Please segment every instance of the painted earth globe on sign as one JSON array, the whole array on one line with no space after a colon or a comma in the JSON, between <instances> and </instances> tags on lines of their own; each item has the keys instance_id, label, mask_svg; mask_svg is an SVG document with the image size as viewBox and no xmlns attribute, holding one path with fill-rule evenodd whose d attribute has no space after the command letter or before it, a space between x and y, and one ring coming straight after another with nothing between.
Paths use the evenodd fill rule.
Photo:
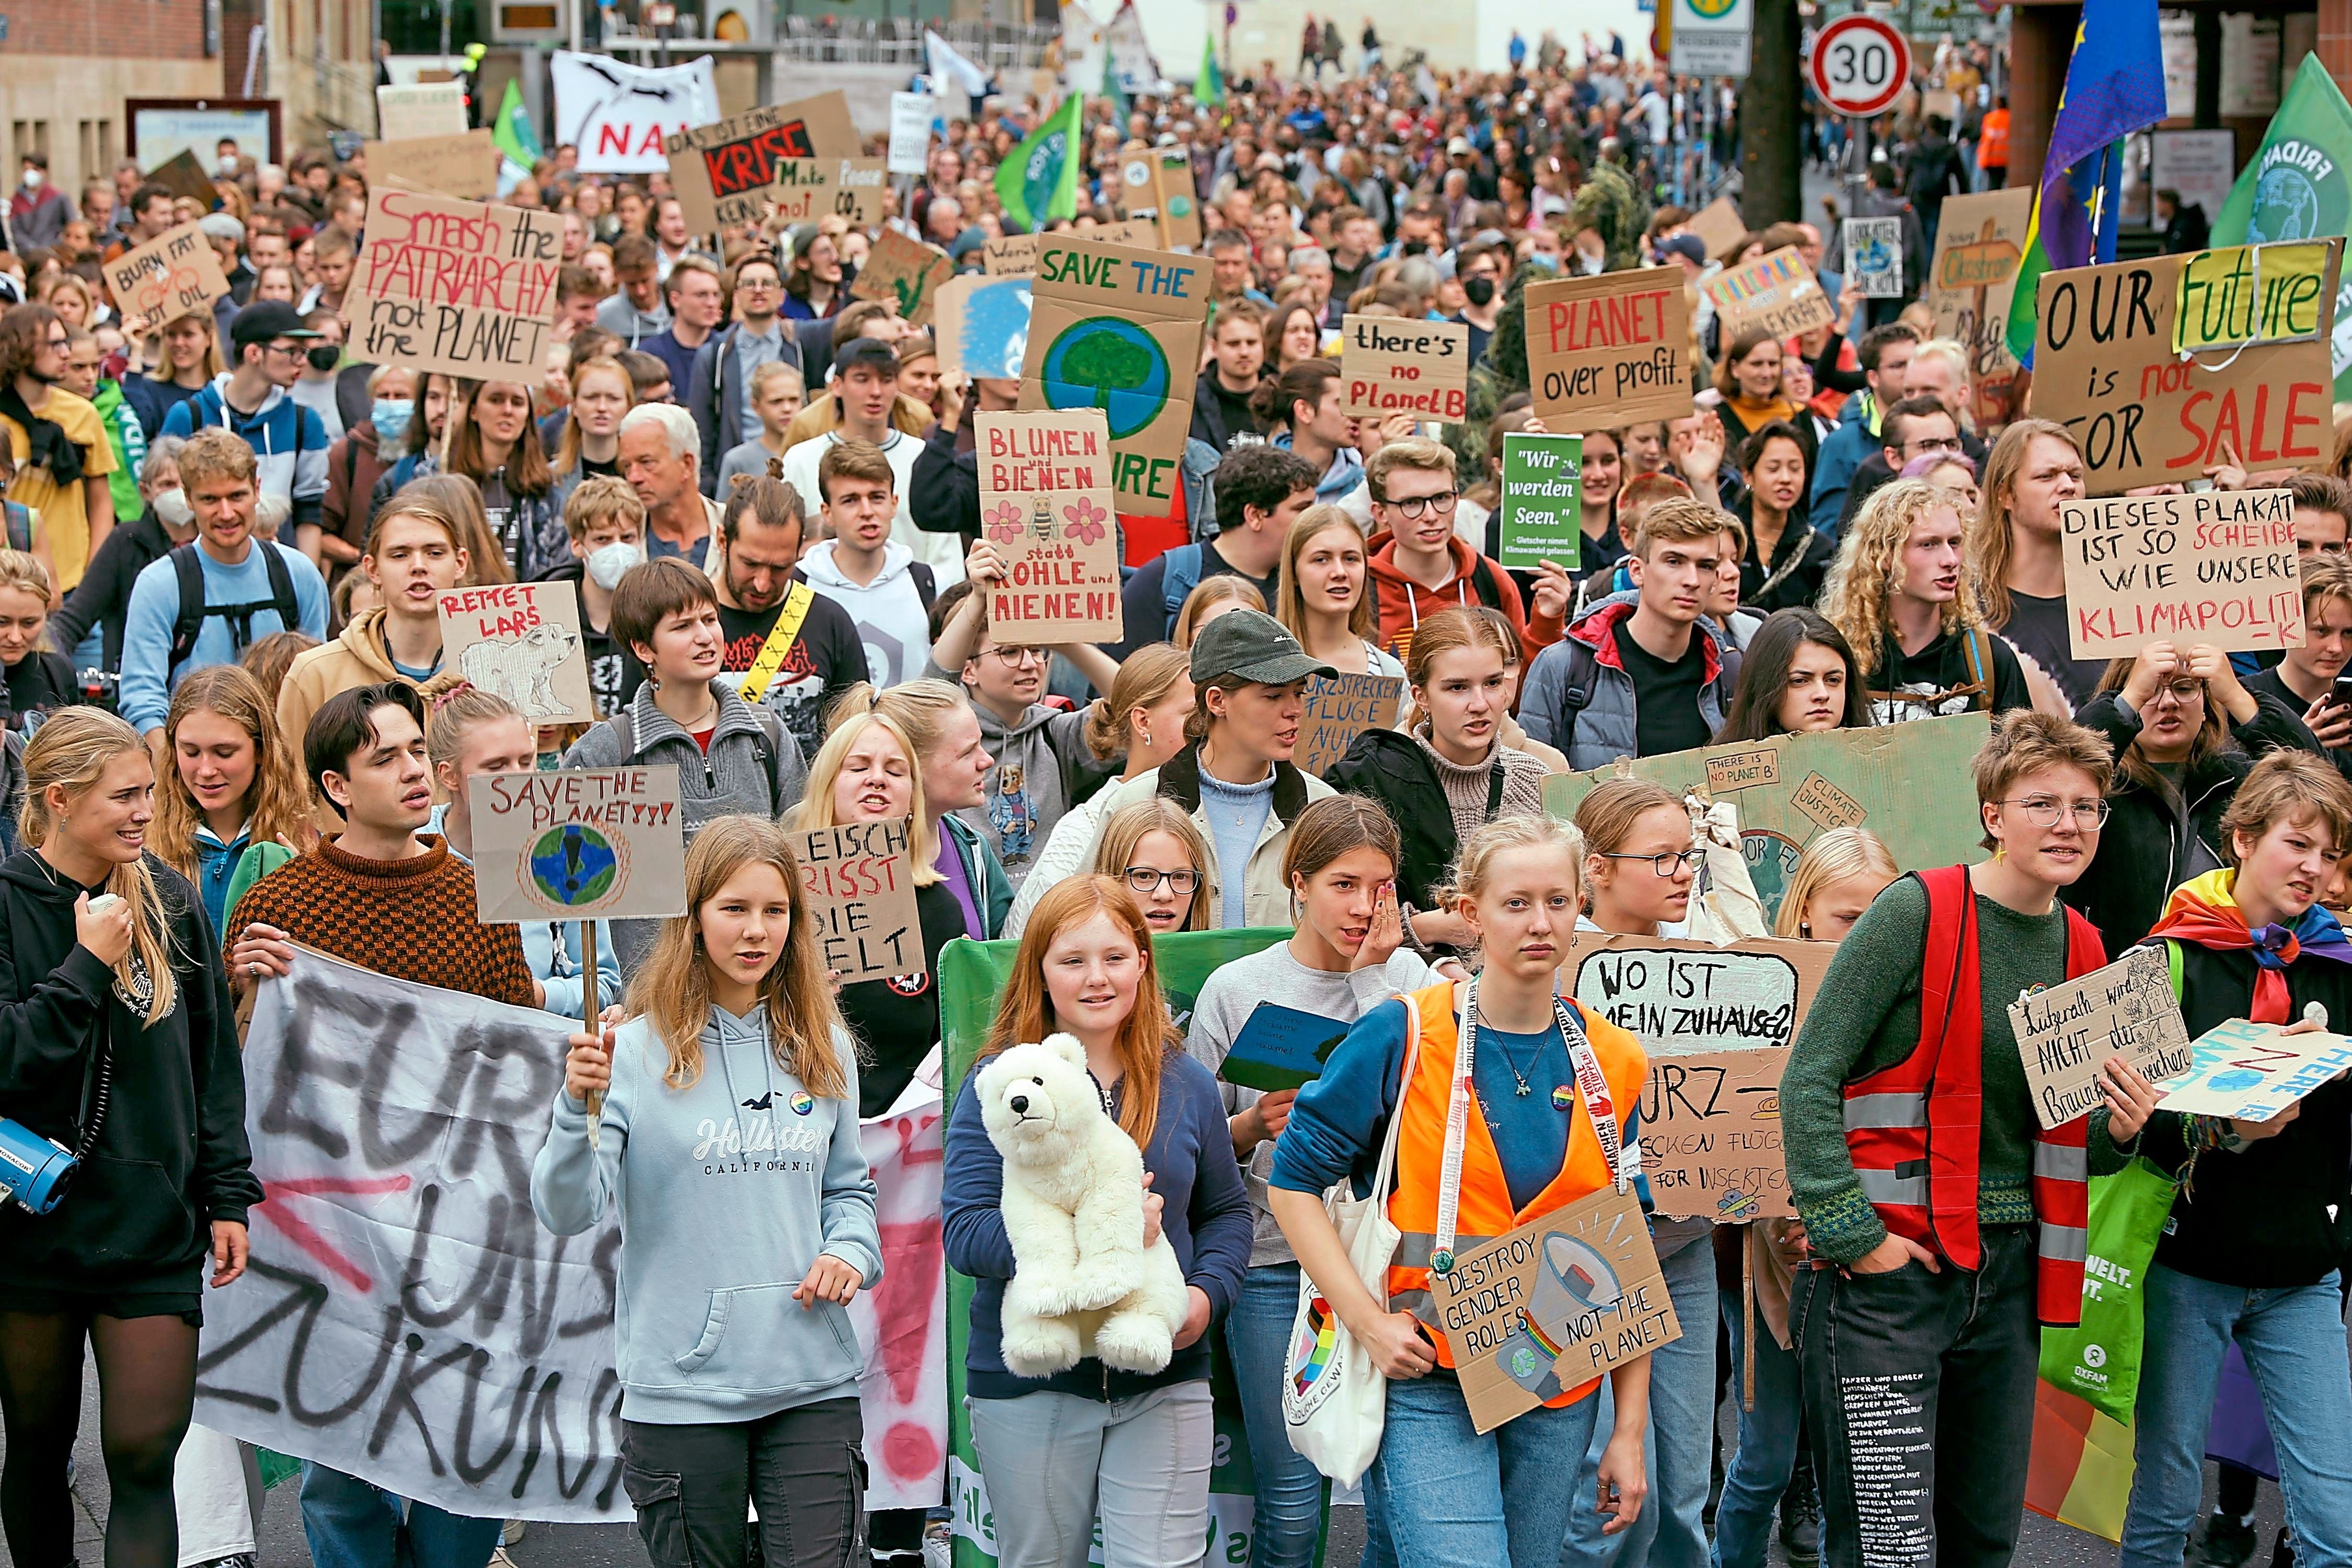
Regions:
<instances>
[{"instance_id":1,"label":"painted earth globe on sign","mask_svg":"<svg viewBox=\"0 0 2352 1568\"><path fill-rule=\"evenodd\" d=\"M532 843L528 861L532 884L544 898L566 906L583 906L595 902L610 891L619 872L618 858L612 842L594 827L575 824L550 829Z\"/></svg>"},{"instance_id":2,"label":"painted earth globe on sign","mask_svg":"<svg viewBox=\"0 0 2352 1568\"><path fill-rule=\"evenodd\" d=\"M1125 439L1149 428L1170 400L1171 373L1165 352L1150 332L1135 322L1119 318L1097 317L1079 321L1062 331L1048 347L1042 364L1046 400L1053 409L1102 408L1112 439Z\"/></svg>"},{"instance_id":3,"label":"painted earth globe on sign","mask_svg":"<svg viewBox=\"0 0 2352 1568\"><path fill-rule=\"evenodd\" d=\"M2310 178L2299 168L2283 164L2269 169L2258 182L2250 225L2250 237L2261 242L2305 239L2322 233L2321 195Z\"/></svg>"}]
</instances>

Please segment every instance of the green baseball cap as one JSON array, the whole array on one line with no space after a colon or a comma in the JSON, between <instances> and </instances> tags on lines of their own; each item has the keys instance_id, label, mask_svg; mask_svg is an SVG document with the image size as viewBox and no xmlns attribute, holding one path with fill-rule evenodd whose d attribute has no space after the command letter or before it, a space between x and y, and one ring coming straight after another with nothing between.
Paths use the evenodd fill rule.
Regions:
<instances>
[{"instance_id":1,"label":"green baseball cap","mask_svg":"<svg viewBox=\"0 0 2352 1568\"><path fill-rule=\"evenodd\" d=\"M1231 674L1258 684L1286 685L1312 674L1336 679L1337 669L1308 656L1297 639L1271 615L1243 607L1218 616L1197 632L1191 652L1190 673L1192 681L1201 683Z\"/></svg>"}]
</instances>

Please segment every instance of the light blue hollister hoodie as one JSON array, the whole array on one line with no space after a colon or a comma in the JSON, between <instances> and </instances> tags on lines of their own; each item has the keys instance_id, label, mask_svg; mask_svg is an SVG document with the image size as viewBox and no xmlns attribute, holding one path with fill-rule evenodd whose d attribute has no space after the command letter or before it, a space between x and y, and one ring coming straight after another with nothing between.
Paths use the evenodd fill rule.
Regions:
<instances>
[{"instance_id":1,"label":"light blue hollister hoodie","mask_svg":"<svg viewBox=\"0 0 2352 1568\"><path fill-rule=\"evenodd\" d=\"M855 1393L863 1360L845 1308L821 1301L804 1309L791 1294L822 1252L852 1265L870 1289L881 1275L875 1186L859 1143L854 1045L838 1030L834 1040L849 1077L846 1100L816 1099L773 1058L761 1007L740 1018L714 1006L701 1037L705 1065L696 1083L680 1091L663 1082L667 1056L648 1018L635 1018L616 1032L612 1085L602 1109L601 1151L587 1147L585 1108L559 1089L550 1131L534 1164L530 1193L539 1221L558 1235L580 1234L597 1224L609 1202L617 1202L624 1239L618 1272L616 1335L625 1419L656 1425L735 1423Z\"/></svg>"}]
</instances>

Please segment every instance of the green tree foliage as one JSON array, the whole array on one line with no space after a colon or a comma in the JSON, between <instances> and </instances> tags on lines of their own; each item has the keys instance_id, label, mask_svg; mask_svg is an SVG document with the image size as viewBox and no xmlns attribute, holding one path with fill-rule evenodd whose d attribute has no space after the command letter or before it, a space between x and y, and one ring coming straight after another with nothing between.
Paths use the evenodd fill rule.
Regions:
<instances>
[{"instance_id":1,"label":"green tree foliage","mask_svg":"<svg viewBox=\"0 0 2352 1568\"><path fill-rule=\"evenodd\" d=\"M1650 205L1619 163L1607 159L1598 161L1573 197L1570 226L1571 234L1591 227L1602 239L1605 248L1605 270L1629 270L1641 265L1641 247L1651 213Z\"/></svg>"}]
</instances>

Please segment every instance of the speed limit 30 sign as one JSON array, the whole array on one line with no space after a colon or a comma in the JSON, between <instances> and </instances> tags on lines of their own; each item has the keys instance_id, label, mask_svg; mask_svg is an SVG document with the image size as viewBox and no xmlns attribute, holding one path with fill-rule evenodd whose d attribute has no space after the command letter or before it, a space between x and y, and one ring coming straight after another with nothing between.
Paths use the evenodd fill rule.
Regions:
<instances>
[{"instance_id":1,"label":"speed limit 30 sign","mask_svg":"<svg viewBox=\"0 0 2352 1568\"><path fill-rule=\"evenodd\" d=\"M1874 16L1857 14L1839 18L1823 28L1814 40L1809 73L1816 93L1829 108L1841 114L1860 118L1874 117L1891 108L1908 84L1911 68L1910 48L1906 38L1895 26Z\"/></svg>"}]
</instances>

